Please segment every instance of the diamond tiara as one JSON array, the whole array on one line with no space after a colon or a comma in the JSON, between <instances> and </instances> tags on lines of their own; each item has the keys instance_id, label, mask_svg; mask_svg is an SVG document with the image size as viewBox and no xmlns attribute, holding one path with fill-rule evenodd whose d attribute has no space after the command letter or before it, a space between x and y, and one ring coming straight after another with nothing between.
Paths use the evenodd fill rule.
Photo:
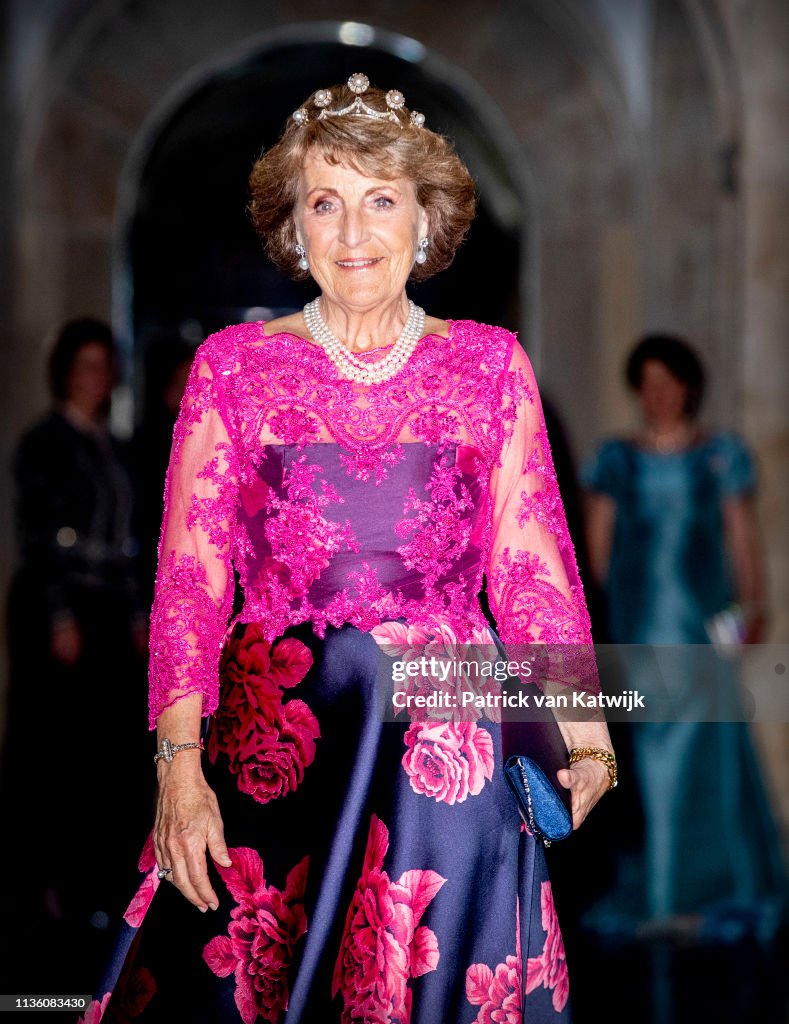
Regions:
<instances>
[{"instance_id":1,"label":"diamond tiara","mask_svg":"<svg viewBox=\"0 0 789 1024\"><path fill-rule=\"evenodd\" d=\"M420 128L425 125L425 115L417 111L411 111L408 121L404 112L405 98L400 90L389 90L385 97L387 111L376 110L363 101L363 95L370 87L369 79L364 73L354 73L347 81L347 85L355 97L351 103L340 109L330 109L334 97L329 89L320 89L314 93L313 102L318 111L316 120L324 120L330 117L340 117L350 115L367 117L376 120L388 120L402 127L407 123ZM297 125L302 126L310 122L310 117L307 108L303 106L293 112L292 119Z\"/></svg>"}]
</instances>

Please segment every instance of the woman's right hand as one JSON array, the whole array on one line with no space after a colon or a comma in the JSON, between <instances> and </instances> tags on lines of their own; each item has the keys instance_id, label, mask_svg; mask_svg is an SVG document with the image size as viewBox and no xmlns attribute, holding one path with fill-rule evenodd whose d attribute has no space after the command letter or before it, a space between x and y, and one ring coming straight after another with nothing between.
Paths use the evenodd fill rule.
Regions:
<instances>
[{"instance_id":1,"label":"woman's right hand","mask_svg":"<svg viewBox=\"0 0 789 1024\"><path fill-rule=\"evenodd\" d=\"M168 867L173 870L167 877L191 903L203 912L209 908L217 910L218 900L211 884L207 871L206 848L217 864L228 867L232 864L225 842L223 826L216 797L204 779L200 765L200 752L196 750L180 751L172 762L160 761L158 768L159 782L154 838L154 847L159 868Z\"/></svg>"}]
</instances>

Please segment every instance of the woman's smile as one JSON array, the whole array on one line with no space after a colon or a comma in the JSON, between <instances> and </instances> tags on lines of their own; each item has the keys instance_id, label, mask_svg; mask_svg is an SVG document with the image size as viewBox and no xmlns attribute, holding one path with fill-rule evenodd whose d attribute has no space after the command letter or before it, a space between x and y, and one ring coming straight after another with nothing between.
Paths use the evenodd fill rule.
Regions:
<instances>
[{"instance_id":1,"label":"woman's smile","mask_svg":"<svg viewBox=\"0 0 789 1024\"><path fill-rule=\"evenodd\" d=\"M376 266L382 262L383 257L371 257L369 258L360 258L346 259L335 261L337 266L341 267L344 270L356 271L363 270L368 270Z\"/></svg>"}]
</instances>

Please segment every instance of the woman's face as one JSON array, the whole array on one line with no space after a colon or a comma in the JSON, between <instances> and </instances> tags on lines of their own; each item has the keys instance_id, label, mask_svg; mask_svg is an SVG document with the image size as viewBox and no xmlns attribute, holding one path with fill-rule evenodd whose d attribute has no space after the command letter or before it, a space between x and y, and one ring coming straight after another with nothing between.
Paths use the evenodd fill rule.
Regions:
<instances>
[{"instance_id":1,"label":"woman's face","mask_svg":"<svg viewBox=\"0 0 789 1024\"><path fill-rule=\"evenodd\" d=\"M329 164L318 151L313 149L306 156L298 202L294 215L298 241L305 247L312 275L327 298L354 312L364 312L400 297L413 266L418 239L427 234L428 224L426 213L417 202L414 184L409 178L380 179L368 177L347 166Z\"/></svg>"},{"instance_id":2,"label":"woman's face","mask_svg":"<svg viewBox=\"0 0 789 1024\"><path fill-rule=\"evenodd\" d=\"M114 380L112 361L106 346L97 342L85 342L77 351L67 378L66 387L67 399L82 408L97 411L108 402L111 396Z\"/></svg>"},{"instance_id":3,"label":"woman's face","mask_svg":"<svg viewBox=\"0 0 789 1024\"><path fill-rule=\"evenodd\" d=\"M688 391L687 385L679 379L658 359L649 359L644 362L641 372L641 383L637 395L645 418L649 424L668 424L675 423L684 418Z\"/></svg>"}]
</instances>

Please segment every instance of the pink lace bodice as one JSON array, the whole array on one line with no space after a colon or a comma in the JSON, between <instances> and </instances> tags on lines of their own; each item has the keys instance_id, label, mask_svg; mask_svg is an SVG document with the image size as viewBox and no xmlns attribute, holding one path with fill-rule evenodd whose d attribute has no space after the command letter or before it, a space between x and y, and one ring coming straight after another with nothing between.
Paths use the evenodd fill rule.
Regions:
<instances>
[{"instance_id":1,"label":"pink lace bodice","mask_svg":"<svg viewBox=\"0 0 789 1024\"><path fill-rule=\"evenodd\" d=\"M448 339L433 335L422 338L405 367L388 381L365 387L341 378L321 348L291 334L265 335L261 323L232 326L210 337L198 350L176 427L167 481L155 597L151 620L150 727L164 708L188 694L201 691L204 716L213 713L218 701L218 662L231 617L237 572L244 605L233 621L259 622L272 642L290 625L310 620L321 636L327 627L350 623L365 631L391 618L427 628L448 625L461 643L487 627L477 599L485 573L490 605L503 643L590 644L588 617L552 463L536 383L527 357L510 331L466 321L454 321Z\"/></svg>"}]
</instances>

